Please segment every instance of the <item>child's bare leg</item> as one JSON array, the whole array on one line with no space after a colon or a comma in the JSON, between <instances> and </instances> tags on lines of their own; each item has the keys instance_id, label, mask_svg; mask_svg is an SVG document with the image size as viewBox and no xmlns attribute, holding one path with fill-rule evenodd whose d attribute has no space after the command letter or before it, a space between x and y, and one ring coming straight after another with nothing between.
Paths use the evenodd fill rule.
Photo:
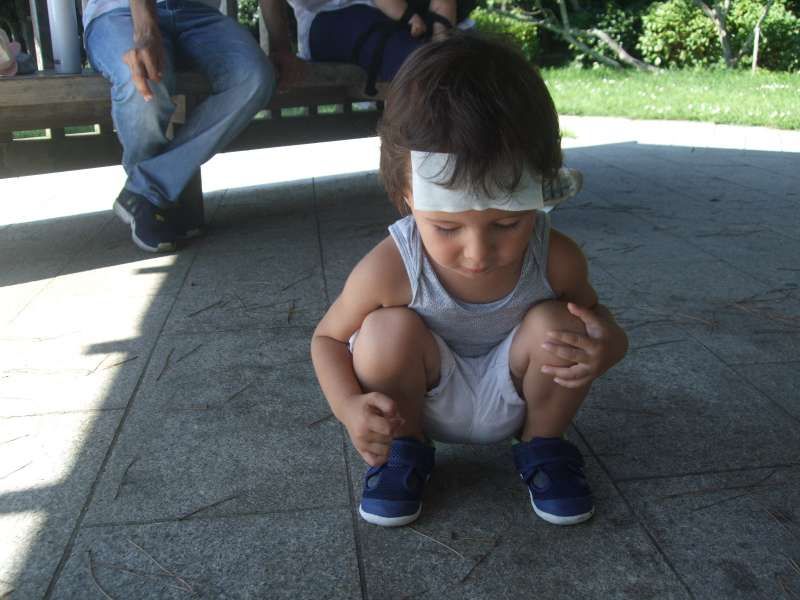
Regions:
<instances>
[{"instance_id":1,"label":"child's bare leg","mask_svg":"<svg viewBox=\"0 0 800 600\"><path fill-rule=\"evenodd\" d=\"M452 26L456 25L457 10L456 7L456 0L430 0L429 10L438 14L446 18ZM434 21L433 28L433 33L435 36L439 36L448 30L443 24Z\"/></svg>"},{"instance_id":2,"label":"child's bare leg","mask_svg":"<svg viewBox=\"0 0 800 600\"><path fill-rule=\"evenodd\" d=\"M521 439L527 441L534 437L550 438L561 436L566 430L589 391L589 385L579 388L566 388L554 382L553 375L540 372L543 365L570 366L571 362L556 356L542 348L542 344L549 339L545 336L548 331L561 330L585 334L585 327L580 319L568 312L565 302L549 301L538 304L528 312L512 343L509 361L513 382L527 403L527 411Z\"/></svg>"},{"instance_id":3,"label":"child's bare leg","mask_svg":"<svg viewBox=\"0 0 800 600\"><path fill-rule=\"evenodd\" d=\"M424 441L422 430L422 404L425 393L438 382L440 370L440 359L437 343L419 316L408 308L381 308L369 314L363 323L353 348L353 364L356 375L365 392L380 392L393 399L397 404L399 414L405 422L395 431L395 437L412 436Z\"/></svg>"}]
</instances>

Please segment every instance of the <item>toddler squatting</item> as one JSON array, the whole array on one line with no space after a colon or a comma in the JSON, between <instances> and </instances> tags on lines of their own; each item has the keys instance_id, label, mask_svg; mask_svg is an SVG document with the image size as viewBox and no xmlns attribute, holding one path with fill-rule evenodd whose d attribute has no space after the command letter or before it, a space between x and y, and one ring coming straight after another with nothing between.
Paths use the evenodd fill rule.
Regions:
<instances>
[{"instance_id":1,"label":"toddler squatting","mask_svg":"<svg viewBox=\"0 0 800 600\"><path fill-rule=\"evenodd\" d=\"M434 469L435 448L430 441L485 444L513 438L513 461L528 490L534 512L550 523L565 525L586 521L594 512L592 495L584 477L582 455L563 435L596 379L625 356L628 339L589 283L586 259L574 241L550 227L548 215L542 211L542 178L553 177L561 165L559 124L554 105L542 79L516 50L474 35L457 33L423 46L410 56L390 86L381 125L381 174L389 196L404 217L389 227L389 234L355 266L340 295L315 329L311 351L317 377L335 416L345 426L354 446L370 467L365 476L359 514L368 522L384 526L408 525L420 515L425 484Z\"/></svg>"}]
</instances>

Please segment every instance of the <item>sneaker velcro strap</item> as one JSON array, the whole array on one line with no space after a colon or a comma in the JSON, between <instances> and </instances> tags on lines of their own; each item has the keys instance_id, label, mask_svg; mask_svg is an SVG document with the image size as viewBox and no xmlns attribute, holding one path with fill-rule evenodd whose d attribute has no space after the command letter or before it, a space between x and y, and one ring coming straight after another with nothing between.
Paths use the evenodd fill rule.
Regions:
<instances>
[{"instance_id":1,"label":"sneaker velcro strap","mask_svg":"<svg viewBox=\"0 0 800 600\"><path fill-rule=\"evenodd\" d=\"M390 467L407 467L415 469L422 477L427 477L433 471L435 450L433 446L430 446L412 438L398 438L392 441L389 458L387 464Z\"/></svg>"},{"instance_id":2,"label":"sneaker velcro strap","mask_svg":"<svg viewBox=\"0 0 800 600\"><path fill-rule=\"evenodd\" d=\"M535 437L533 441L516 444L513 448L514 458L517 469L525 481L529 480L538 469L551 465L568 465L580 468L584 467L584 460L579 450L572 444L560 438L543 439Z\"/></svg>"}]
</instances>

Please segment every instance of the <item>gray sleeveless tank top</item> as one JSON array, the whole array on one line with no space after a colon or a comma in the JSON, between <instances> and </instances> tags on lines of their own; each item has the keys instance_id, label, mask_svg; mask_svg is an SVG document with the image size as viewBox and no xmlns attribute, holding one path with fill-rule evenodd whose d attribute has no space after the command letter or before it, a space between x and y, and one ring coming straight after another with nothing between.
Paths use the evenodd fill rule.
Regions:
<instances>
[{"instance_id":1,"label":"gray sleeveless tank top","mask_svg":"<svg viewBox=\"0 0 800 600\"><path fill-rule=\"evenodd\" d=\"M546 277L550 227L549 215L538 211L532 238L528 245L519 280L513 290L507 296L489 303L467 303L452 297L440 282L424 251L416 224L412 216L408 216L395 222L388 228L403 260L411 287L411 302L408 307L418 313L429 328L443 339L454 352L461 356L474 357L485 354L504 339L522 320L529 309L540 301L557 298Z\"/></svg>"}]
</instances>

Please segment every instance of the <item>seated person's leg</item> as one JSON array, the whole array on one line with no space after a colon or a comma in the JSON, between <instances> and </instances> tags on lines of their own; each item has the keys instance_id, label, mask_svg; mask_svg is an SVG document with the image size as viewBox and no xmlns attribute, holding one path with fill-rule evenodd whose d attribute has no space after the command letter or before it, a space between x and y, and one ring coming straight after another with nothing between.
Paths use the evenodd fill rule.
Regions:
<instances>
[{"instance_id":1,"label":"seated person's leg","mask_svg":"<svg viewBox=\"0 0 800 600\"><path fill-rule=\"evenodd\" d=\"M91 22L86 35L87 54L93 67L112 83L112 118L123 149L123 165L128 173L138 163L157 154L168 142L165 133L175 107L171 99L174 88L174 73L171 41L165 36L165 66L161 82L148 81L153 95L152 101L145 101L132 82L130 67L123 61L123 54L133 47L133 24L129 9L117 9L99 16ZM151 202L158 203L160 198L150 198Z\"/></svg>"},{"instance_id":2,"label":"seated person's leg","mask_svg":"<svg viewBox=\"0 0 800 600\"><path fill-rule=\"evenodd\" d=\"M112 10L96 18L90 23L86 33L86 46L91 65L111 82L112 118L123 149L122 164L128 174L128 180L114 203L114 211L125 223L130 224L134 243L142 249L153 252L174 250L177 233L159 206L164 205L164 199L157 190L136 181L136 172L140 163L161 153L168 142L165 134L171 117L175 109L171 96L174 89L174 74L172 48L169 37L164 35L163 43L165 54L161 82L147 81L153 97L147 102L133 84L131 69L122 57L133 47L133 22L129 9Z\"/></svg>"},{"instance_id":3,"label":"seated person's leg","mask_svg":"<svg viewBox=\"0 0 800 600\"><path fill-rule=\"evenodd\" d=\"M212 87L212 94L188 114L186 123L179 128L175 136L157 156L138 164L130 178L139 187L148 189L170 203L175 202L186 185L202 164L223 148L240 133L256 113L265 107L275 86L275 76L271 65L252 35L232 19L200 3L189 3L175 13L175 48L179 60L185 59L188 65L203 72Z\"/></svg>"}]
</instances>

